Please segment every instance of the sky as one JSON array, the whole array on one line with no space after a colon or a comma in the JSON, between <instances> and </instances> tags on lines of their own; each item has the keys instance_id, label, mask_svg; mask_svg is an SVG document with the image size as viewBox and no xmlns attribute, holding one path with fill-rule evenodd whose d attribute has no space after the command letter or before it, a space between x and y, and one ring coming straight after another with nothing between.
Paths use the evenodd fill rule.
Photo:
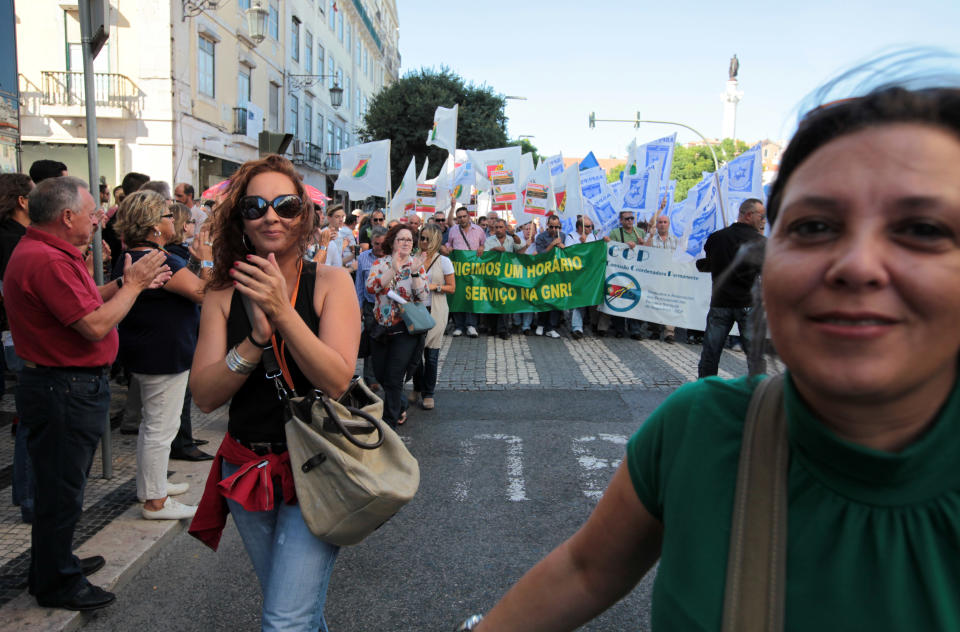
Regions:
<instances>
[{"instance_id":1,"label":"sky","mask_svg":"<svg viewBox=\"0 0 960 632\"><path fill-rule=\"evenodd\" d=\"M960 22L960 0L912 0L908 2L846 0L791 2L742 0L731 2L623 1L516 0L512 2L437 2L430 0L399 0L401 72L446 66L470 82L487 85L500 94L526 98L507 101L508 136L529 135L541 154L580 157L593 150L598 157L623 157L632 138L641 143L678 132L678 143L699 139L679 126L598 122L594 130L587 126L591 111L600 119L634 119L639 110L642 119L677 121L693 127L710 139L720 136L723 107L721 96L727 83L729 60L736 53L740 63L738 80L743 96L737 111L736 137L747 142L789 140L806 97L835 76L894 48L928 46L960 54L957 26Z\"/></svg>"}]
</instances>

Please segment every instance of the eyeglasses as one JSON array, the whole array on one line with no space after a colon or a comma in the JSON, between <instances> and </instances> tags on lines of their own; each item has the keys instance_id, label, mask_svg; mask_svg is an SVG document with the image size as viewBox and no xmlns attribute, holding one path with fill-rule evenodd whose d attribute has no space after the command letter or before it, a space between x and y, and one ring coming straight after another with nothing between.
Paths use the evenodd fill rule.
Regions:
<instances>
[{"instance_id":1,"label":"eyeglasses","mask_svg":"<svg viewBox=\"0 0 960 632\"><path fill-rule=\"evenodd\" d=\"M196 222L197 221L193 219L189 219L187 220L186 220L185 224L195 224Z\"/></svg>"},{"instance_id":2,"label":"eyeglasses","mask_svg":"<svg viewBox=\"0 0 960 632\"><path fill-rule=\"evenodd\" d=\"M303 207L303 203L299 196L287 194L278 196L271 202L260 196L246 196L241 199L239 205L241 217L248 220L255 220L264 216L268 208L272 207L278 216L287 219L291 219L299 215Z\"/></svg>"},{"instance_id":3,"label":"eyeglasses","mask_svg":"<svg viewBox=\"0 0 960 632\"><path fill-rule=\"evenodd\" d=\"M593 230L593 225L584 225L583 228L587 230Z\"/></svg>"},{"instance_id":4,"label":"eyeglasses","mask_svg":"<svg viewBox=\"0 0 960 632\"><path fill-rule=\"evenodd\" d=\"M161 215L162 220L163 219L165 218L169 218L171 219L175 217L174 214L170 213L169 214L165 214Z\"/></svg>"},{"instance_id":5,"label":"eyeglasses","mask_svg":"<svg viewBox=\"0 0 960 632\"><path fill-rule=\"evenodd\" d=\"M426 241L427 241L430 239L426 236L421 236L420 239L421 242Z\"/></svg>"},{"instance_id":6,"label":"eyeglasses","mask_svg":"<svg viewBox=\"0 0 960 632\"><path fill-rule=\"evenodd\" d=\"M414 239L410 238L397 238L393 241L398 242L407 242L412 243Z\"/></svg>"},{"instance_id":7,"label":"eyeglasses","mask_svg":"<svg viewBox=\"0 0 960 632\"><path fill-rule=\"evenodd\" d=\"M382 218L371 218L371 222L376 223L383 223L385 218L381 217Z\"/></svg>"}]
</instances>

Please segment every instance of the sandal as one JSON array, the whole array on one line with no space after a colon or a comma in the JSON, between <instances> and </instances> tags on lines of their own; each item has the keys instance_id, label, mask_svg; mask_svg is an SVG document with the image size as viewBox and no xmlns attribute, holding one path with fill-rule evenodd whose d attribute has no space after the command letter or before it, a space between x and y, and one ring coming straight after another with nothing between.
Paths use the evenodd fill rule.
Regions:
<instances>
[{"instance_id":1,"label":"sandal","mask_svg":"<svg viewBox=\"0 0 960 632\"><path fill-rule=\"evenodd\" d=\"M406 422L407 418L407 412L403 411L400 416L396 422L398 426L402 425Z\"/></svg>"}]
</instances>

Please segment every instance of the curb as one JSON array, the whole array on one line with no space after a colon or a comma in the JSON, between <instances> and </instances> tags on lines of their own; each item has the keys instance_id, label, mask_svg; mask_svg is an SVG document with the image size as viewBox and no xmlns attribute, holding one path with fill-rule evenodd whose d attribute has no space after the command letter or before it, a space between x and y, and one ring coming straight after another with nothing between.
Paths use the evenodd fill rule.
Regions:
<instances>
[{"instance_id":1,"label":"curb","mask_svg":"<svg viewBox=\"0 0 960 632\"><path fill-rule=\"evenodd\" d=\"M103 555L106 559L105 567L90 577L91 582L113 592L119 591L169 542L189 526L189 520L146 520L141 517L140 504L135 504L94 535L75 551L78 556ZM34 598L25 590L0 609L0 632L20 632L27 629L33 632L68 632L82 627L88 620L88 614L63 609L39 607ZM172 461L176 473L171 477L178 482L190 482L190 488L179 500L188 504L199 503L211 465L211 461L192 462L184 461ZM223 437L224 432L208 428L195 433L195 437L209 440L209 446L218 446ZM125 607L119 598L110 608Z\"/></svg>"}]
</instances>

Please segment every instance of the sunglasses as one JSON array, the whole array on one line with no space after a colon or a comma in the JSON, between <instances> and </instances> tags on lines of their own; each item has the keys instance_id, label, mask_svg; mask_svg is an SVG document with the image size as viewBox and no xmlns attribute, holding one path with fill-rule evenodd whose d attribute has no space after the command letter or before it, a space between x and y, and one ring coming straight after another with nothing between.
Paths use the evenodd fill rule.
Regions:
<instances>
[{"instance_id":1,"label":"sunglasses","mask_svg":"<svg viewBox=\"0 0 960 632\"><path fill-rule=\"evenodd\" d=\"M241 199L239 204L241 217L248 220L255 220L264 216L268 208L272 207L279 217L289 219L297 217L303 208L303 203L299 196L287 194L279 196L269 201L260 196L246 196Z\"/></svg>"},{"instance_id":2,"label":"sunglasses","mask_svg":"<svg viewBox=\"0 0 960 632\"><path fill-rule=\"evenodd\" d=\"M170 213L169 214L165 214L161 215L161 218L171 218L171 219L175 217L174 214Z\"/></svg>"},{"instance_id":3,"label":"sunglasses","mask_svg":"<svg viewBox=\"0 0 960 632\"><path fill-rule=\"evenodd\" d=\"M371 221L373 223L382 223L384 222L384 218L380 217L382 218L372 218Z\"/></svg>"}]
</instances>

